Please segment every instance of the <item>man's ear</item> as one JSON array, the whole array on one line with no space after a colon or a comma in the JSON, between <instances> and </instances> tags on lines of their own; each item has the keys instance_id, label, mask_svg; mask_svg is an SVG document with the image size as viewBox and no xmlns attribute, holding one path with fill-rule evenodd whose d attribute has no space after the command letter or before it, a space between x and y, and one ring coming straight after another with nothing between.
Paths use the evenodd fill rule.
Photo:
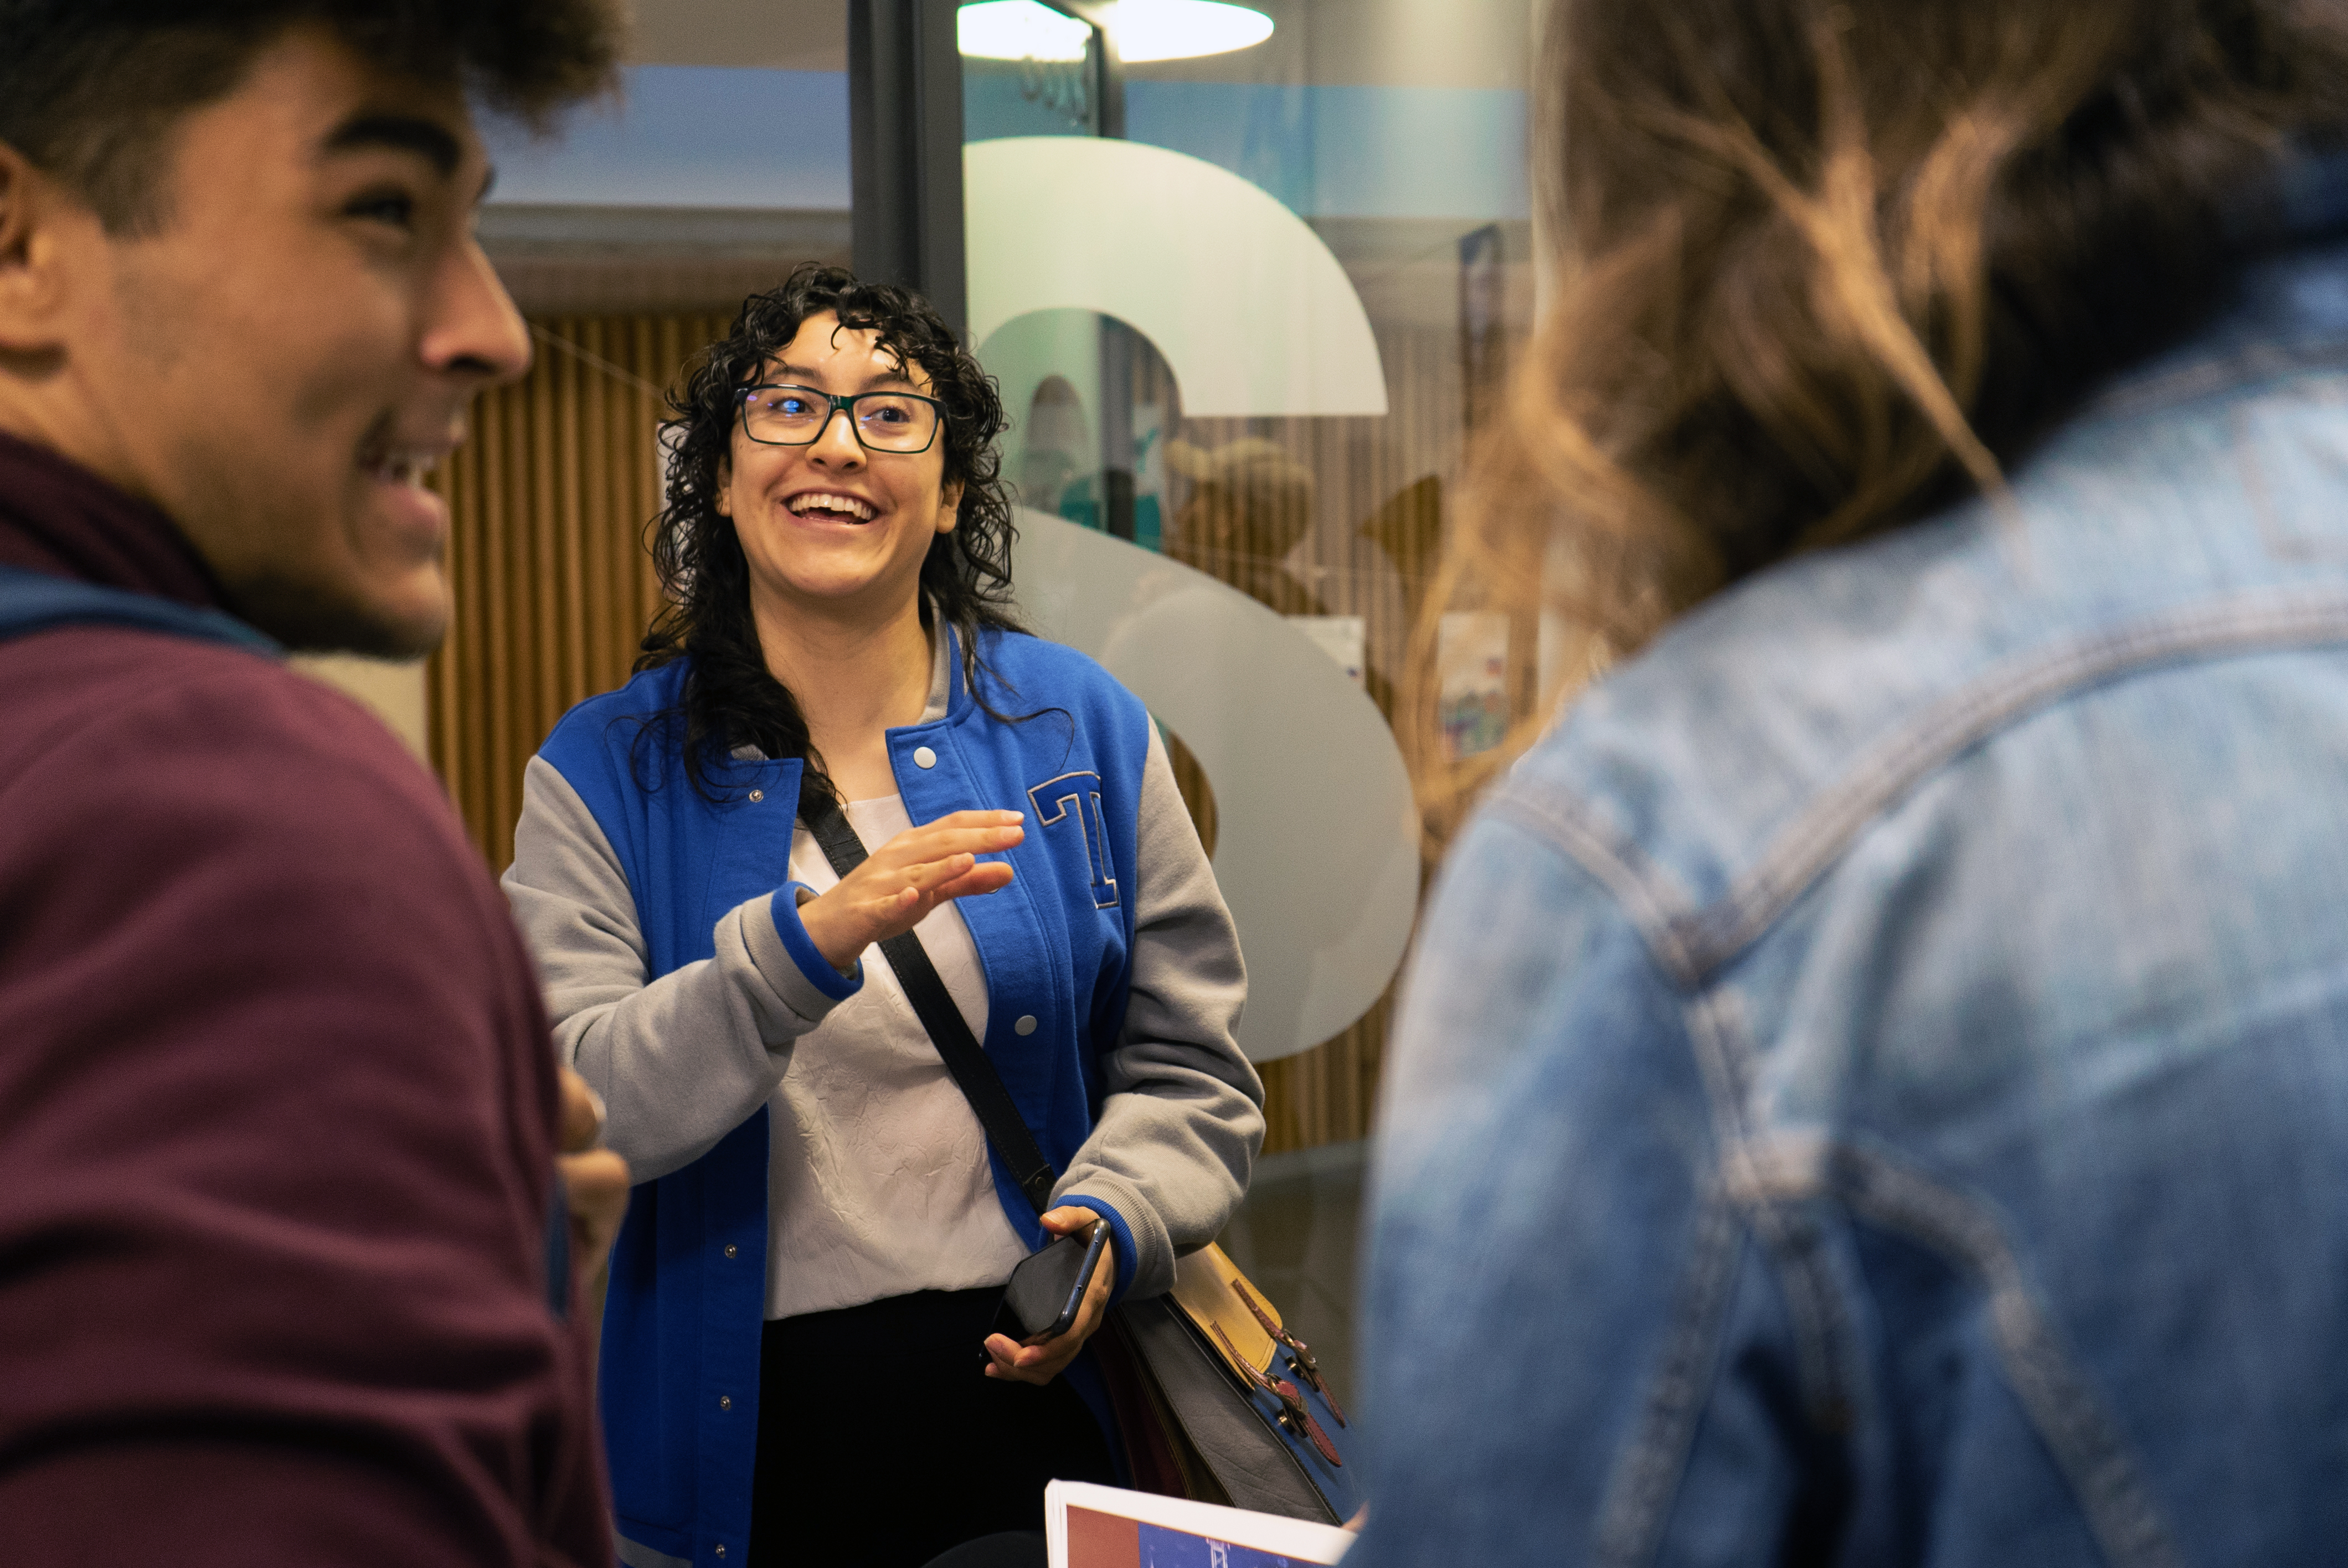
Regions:
<instances>
[{"instance_id":1,"label":"man's ear","mask_svg":"<svg viewBox=\"0 0 2348 1568\"><path fill-rule=\"evenodd\" d=\"M961 481L948 482L942 487L940 511L934 525L934 531L942 535L951 532L958 523L959 507L964 487Z\"/></svg>"},{"instance_id":2,"label":"man's ear","mask_svg":"<svg viewBox=\"0 0 2348 1568\"><path fill-rule=\"evenodd\" d=\"M59 315L65 297L67 261L60 229L77 217L95 226L96 216L77 210L59 187L40 173L13 147L0 142L0 354L52 354L59 346Z\"/></svg>"}]
</instances>

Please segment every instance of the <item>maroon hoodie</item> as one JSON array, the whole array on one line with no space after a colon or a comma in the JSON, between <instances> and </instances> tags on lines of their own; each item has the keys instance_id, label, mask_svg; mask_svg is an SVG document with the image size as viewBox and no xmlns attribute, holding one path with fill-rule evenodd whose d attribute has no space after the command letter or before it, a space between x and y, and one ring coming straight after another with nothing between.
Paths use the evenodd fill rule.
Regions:
<instances>
[{"instance_id":1,"label":"maroon hoodie","mask_svg":"<svg viewBox=\"0 0 2348 1568\"><path fill-rule=\"evenodd\" d=\"M534 979L500 897L429 774L357 704L252 652L134 630L71 627L0 641L0 1560L17 1568L98 1562L173 1568L612 1563L585 1337L549 1314L543 1274L557 1074ZM0 562L207 606L216 601L207 572L167 518L46 452L0 436Z\"/></svg>"}]
</instances>

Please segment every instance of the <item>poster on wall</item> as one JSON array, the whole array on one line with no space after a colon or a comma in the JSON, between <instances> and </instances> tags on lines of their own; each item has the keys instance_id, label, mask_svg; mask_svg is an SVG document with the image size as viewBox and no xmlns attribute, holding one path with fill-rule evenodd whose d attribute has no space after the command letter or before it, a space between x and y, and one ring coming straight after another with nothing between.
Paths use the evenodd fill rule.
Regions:
<instances>
[{"instance_id":1,"label":"poster on wall","mask_svg":"<svg viewBox=\"0 0 2348 1568\"><path fill-rule=\"evenodd\" d=\"M1358 690L1365 686L1366 640L1366 619L1359 615L1291 615L1284 618L1322 649L1344 672Z\"/></svg>"},{"instance_id":2,"label":"poster on wall","mask_svg":"<svg viewBox=\"0 0 2348 1568\"><path fill-rule=\"evenodd\" d=\"M1506 735L1509 713L1506 682L1509 619L1498 611L1445 613L1438 621L1437 651L1437 712L1447 759L1457 762L1497 748Z\"/></svg>"}]
</instances>

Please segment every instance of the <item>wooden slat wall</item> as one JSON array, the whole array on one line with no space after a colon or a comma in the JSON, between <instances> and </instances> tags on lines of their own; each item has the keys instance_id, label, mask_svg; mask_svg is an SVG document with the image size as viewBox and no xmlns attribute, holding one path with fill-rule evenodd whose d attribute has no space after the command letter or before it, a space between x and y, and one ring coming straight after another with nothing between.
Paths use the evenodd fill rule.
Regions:
<instances>
[{"instance_id":1,"label":"wooden slat wall","mask_svg":"<svg viewBox=\"0 0 2348 1568\"><path fill-rule=\"evenodd\" d=\"M688 357L725 333L723 315L574 317L534 323L537 359L526 380L484 395L474 407L475 435L435 481L451 502L457 619L428 670L432 757L483 856L500 872L510 861L524 766L553 723L574 702L623 683L659 598L642 534L660 501L655 436L660 397ZM1389 711L1409 629L1440 540L1441 481L1456 463L1460 405L1456 336L1421 330L1381 333L1394 410L1385 419L1183 420L1176 434L1207 449L1246 436L1272 441L1313 474L1313 528L1300 556L1314 605L1282 602L1274 608L1365 616L1372 692ZM1363 1137L1371 1126L1391 995L1354 1025L1319 1048L1266 1066L1268 1153ZM1265 569L1280 563L1246 546L1198 564L1264 598ZM1185 793L1204 804L1211 793L1189 777ZM1187 487L1170 496L1177 517Z\"/></svg>"},{"instance_id":2,"label":"wooden slat wall","mask_svg":"<svg viewBox=\"0 0 2348 1568\"><path fill-rule=\"evenodd\" d=\"M623 683L659 597L642 532L660 503L656 426L664 413L658 395L688 357L725 333L726 319L714 314L564 319L534 323L536 361L525 380L482 395L473 409L474 435L436 481L452 505L451 570L457 606L450 636L428 666L432 756L477 845L497 870L510 863L524 766L558 718L578 701Z\"/></svg>"}]
</instances>

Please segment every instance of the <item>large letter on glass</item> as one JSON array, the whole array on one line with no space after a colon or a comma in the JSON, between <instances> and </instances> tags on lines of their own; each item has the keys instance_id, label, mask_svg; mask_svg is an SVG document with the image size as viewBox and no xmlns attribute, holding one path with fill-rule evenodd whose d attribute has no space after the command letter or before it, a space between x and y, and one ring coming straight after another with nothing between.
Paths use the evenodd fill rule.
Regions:
<instances>
[{"instance_id":1,"label":"large letter on glass","mask_svg":"<svg viewBox=\"0 0 2348 1568\"><path fill-rule=\"evenodd\" d=\"M1404 763L1379 710L1314 641L1257 600L1198 570L1056 517L1021 507L1014 577L1036 630L1094 656L1186 743L1215 788L1220 826L1214 869L1237 924L1249 970L1250 993L1239 1040L1252 1061L1270 1061L1315 1046L1355 1021L1379 997L1402 959L1416 907L1419 825Z\"/></svg>"},{"instance_id":2,"label":"large letter on glass","mask_svg":"<svg viewBox=\"0 0 2348 1568\"><path fill-rule=\"evenodd\" d=\"M1380 355L1359 297L1334 255L1307 224L1264 190L1213 164L1164 149L1123 140L1074 137L1019 137L972 143L963 148L972 343L983 344L1000 325L1035 311L1080 309L1123 320L1149 338L1175 374L1185 416L1385 415L1388 407Z\"/></svg>"}]
</instances>

